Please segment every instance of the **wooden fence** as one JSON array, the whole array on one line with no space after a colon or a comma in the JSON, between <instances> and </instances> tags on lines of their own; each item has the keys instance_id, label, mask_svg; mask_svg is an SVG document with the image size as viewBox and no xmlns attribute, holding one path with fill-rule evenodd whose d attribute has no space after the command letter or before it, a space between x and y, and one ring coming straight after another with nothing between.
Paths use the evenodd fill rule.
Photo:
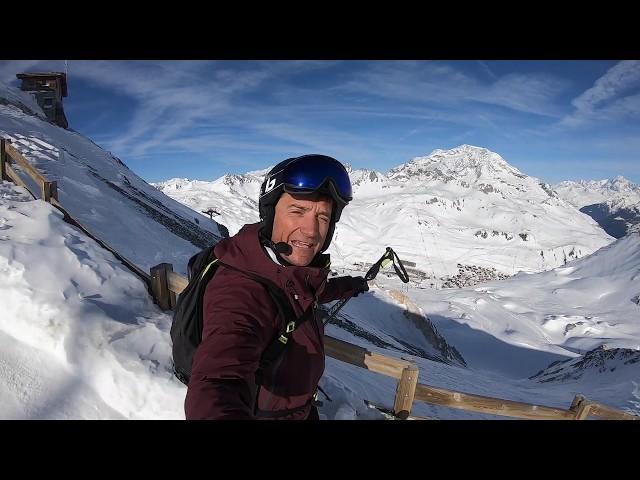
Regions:
<instances>
[{"instance_id":1,"label":"wooden fence","mask_svg":"<svg viewBox=\"0 0 640 480\"><path fill-rule=\"evenodd\" d=\"M401 419L425 419L411 415L413 403L417 401L480 413L534 420L584 420L590 417L620 420L640 420L640 417L591 401L580 395L576 395L570 407L565 409L518 402L443 389L418 383L419 369L414 363L373 352L362 347L325 335L325 351L328 356L364 369L398 379L392 411L395 417ZM97 237L70 215L58 202L57 183L47 181L7 139L0 139L0 178L10 180L26 189L33 197L37 198L12 166L16 164L39 185L42 199L59 209L64 215L65 221L71 223L112 253L147 284L154 299L162 310L175 308L176 298L188 284L187 279L173 272L172 264L162 263L151 268L150 275L119 254L105 242Z\"/></svg>"}]
</instances>

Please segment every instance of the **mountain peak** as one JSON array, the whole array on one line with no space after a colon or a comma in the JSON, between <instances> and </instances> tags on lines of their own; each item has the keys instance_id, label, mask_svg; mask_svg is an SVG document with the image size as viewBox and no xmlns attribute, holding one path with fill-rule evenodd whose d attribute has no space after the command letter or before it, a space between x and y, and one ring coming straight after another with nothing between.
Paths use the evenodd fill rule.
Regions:
<instances>
[{"instance_id":1,"label":"mountain peak","mask_svg":"<svg viewBox=\"0 0 640 480\"><path fill-rule=\"evenodd\" d=\"M378 183L386 181L386 176L380 172L366 168L358 169L352 169L349 165L348 171L351 182L353 186L358 186L363 184L372 183Z\"/></svg>"},{"instance_id":2,"label":"mountain peak","mask_svg":"<svg viewBox=\"0 0 640 480\"><path fill-rule=\"evenodd\" d=\"M640 190L640 186L632 182L623 176L619 175L611 179L593 180L564 181L556 184L561 187L567 187L578 186L585 189L596 190L625 191Z\"/></svg>"},{"instance_id":3,"label":"mountain peak","mask_svg":"<svg viewBox=\"0 0 640 480\"><path fill-rule=\"evenodd\" d=\"M603 344L596 348L586 352L581 356L576 358L560 361L556 361L530 378L542 382L574 381L581 378L586 373L593 374L606 374L615 371L616 369L629 368L629 366L640 361L640 353L637 349L621 348L610 348Z\"/></svg>"},{"instance_id":4,"label":"mountain peak","mask_svg":"<svg viewBox=\"0 0 640 480\"><path fill-rule=\"evenodd\" d=\"M506 162L500 155L485 148L464 144L448 150L436 149L427 156L415 157L407 163L390 170L388 177L400 180L407 180L411 178L418 178L423 180L427 178L439 178L445 181L459 180L469 183L476 183L481 177L488 181L497 177L514 175L520 178L524 178L523 174Z\"/></svg>"},{"instance_id":5,"label":"mountain peak","mask_svg":"<svg viewBox=\"0 0 640 480\"><path fill-rule=\"evenodd\" d=\"M434 150L431 155L438 153L448 155L452 155L464 153L476 153L480 154L487 153L494 153L484 147L480 147L472 145L467 144L463 144L448 150L439 149Z\"/></svg>"},{"instance_id":6,"label":"mountain peak","mask_svg":"<svg viewBox=\"0 0 640 480\"><path fill-rule=\"evenodd\" d=\"M607 187L613 190L620 191L624 191L631 190L638 187L637 186L621 175L619 175L607 182Z\"/></svg>"}]
</instances>

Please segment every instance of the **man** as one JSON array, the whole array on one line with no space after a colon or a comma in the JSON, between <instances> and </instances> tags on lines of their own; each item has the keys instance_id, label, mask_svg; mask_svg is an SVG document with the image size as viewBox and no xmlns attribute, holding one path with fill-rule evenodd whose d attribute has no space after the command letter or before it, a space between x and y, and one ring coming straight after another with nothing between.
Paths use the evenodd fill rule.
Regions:
<instances>
[{"instance_id":1,"label":"man","mask_svg":"<svg viewBox=\"0 0 640 480\"><path fill-rule=\"evenodd\" d=\"M195 353L185 403L186 419L318 419L317 409L311 404L324 369L323 323L315 310L318 304L354 296L369 289L363 277L339 277L328 280L329 255L322 253L329 247L336 223L340 218L343 209L352 199L351 183L343 165L335 159L324 155L306 155L282 161L268 173L261 187L259 201L260 223L245 225L235 236L222 240L213 251L222 264L206 288L203 305L203 326L202 341ZM281 289L298 318L310 309L314 315L292 332L283 354L266 370L259 369L261 355L280 333L284 320L265 286L250 278L251 274L268 280Z\"/></svg>"}]
</instances>

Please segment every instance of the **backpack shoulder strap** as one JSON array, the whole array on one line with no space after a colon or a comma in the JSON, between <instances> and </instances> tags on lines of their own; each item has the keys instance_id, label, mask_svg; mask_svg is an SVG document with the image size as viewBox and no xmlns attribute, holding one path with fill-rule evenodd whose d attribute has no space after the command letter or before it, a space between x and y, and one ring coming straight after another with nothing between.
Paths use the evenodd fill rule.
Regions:
<instances>
[{"instance_id":1,"label":"backpack shoulder strap","mask_svg":"<svg viewBox=\"0 0 640 480\"><path fill-rule=\"evenodd\" d=\"M269 293L283 316L284 321L277 336L265 350L262 355L261 366L263 369L269 367L284 351L294 330L302 324L314 316L315 304L311 305L300 317L296 316L288 300L285 296L281 289L276 286L274 291L271 286L266 286Z\"/></svg>"}]
</instances>

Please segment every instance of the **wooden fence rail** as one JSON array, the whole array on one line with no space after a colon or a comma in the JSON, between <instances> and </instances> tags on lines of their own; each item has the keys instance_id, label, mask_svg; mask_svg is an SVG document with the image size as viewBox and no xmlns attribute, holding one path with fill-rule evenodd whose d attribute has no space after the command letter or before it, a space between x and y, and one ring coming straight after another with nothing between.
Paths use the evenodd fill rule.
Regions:
<instances>
[{"instance_id":1,"label":"wooden fence rail","mask_svg":"<svg viewBox=\"0 0 640 480\"><path fill-rule=\"evenodd\" d=\"M12 167L7 161L4 166L5 178L9 179L14 183L26 189L31 196L35 199L37 199L36 195L35 195L14 169Z\"/></svg>"},{"instance_id":2,"label":"wooden fence rail","mask_svg":"<svg viewBox=\"0 0 640 480\"><path fill-rule=\"evenodd\" d=\"M8 178L17 184L25 188L36 198L16 171L11 165L11 163L20 167L39 187L42 199L50 204L52 199L57 199L57 182L53 181L49 181L34 167L29 162L7 139L1 139L0 154L0 170L4 178Z\"/></svg>"},{"instance_id":3,"label":"wooden fence rail","mask_svg":"<svg viewBox=\"0 0 640 480\"><path fill-rule=\"evenodd\" d=\"M568 419L583 420L591 416L607 419L626 420L640 420L639 416L630 414L599 403L590 401L580 395L576 396L568 410L477 395L428 386L418 383L419 369L414 363L369 351L365 348L325 335L325 351L328 356L364 369L397 379L398 383L392 411L397 418L420 418L411 416L412 405L415 400L447 407L503 416L537 420L548 419ZM148 274L119 254L105 242L93 234L69 214L57 200L57 182L50 182L31 165L7 139L0 139L0 179L8 179L23 187L35 198L35 196L12 167L11 162L18 165L41 187L42 199L50 203L62 212L66 221L76 226L112 253L147 284L154 299L163 310L175 308L176 298L187 286L189 280L173 272L172 264L164 263L154 266Z\"/></svg>"},{"instance_id":4,"label":"wooden fence rail","mask_svg":"<svg viewBox=\"0 0 640 480\"><path fill-rule=\"evenodd\" d=\"M535 420L552 419L574 419L574 413L568 410L530 404L459 392L419 384L416 389L416 399L428 403L459 409L481 413Z\"/></svg>"}]
</instances>

